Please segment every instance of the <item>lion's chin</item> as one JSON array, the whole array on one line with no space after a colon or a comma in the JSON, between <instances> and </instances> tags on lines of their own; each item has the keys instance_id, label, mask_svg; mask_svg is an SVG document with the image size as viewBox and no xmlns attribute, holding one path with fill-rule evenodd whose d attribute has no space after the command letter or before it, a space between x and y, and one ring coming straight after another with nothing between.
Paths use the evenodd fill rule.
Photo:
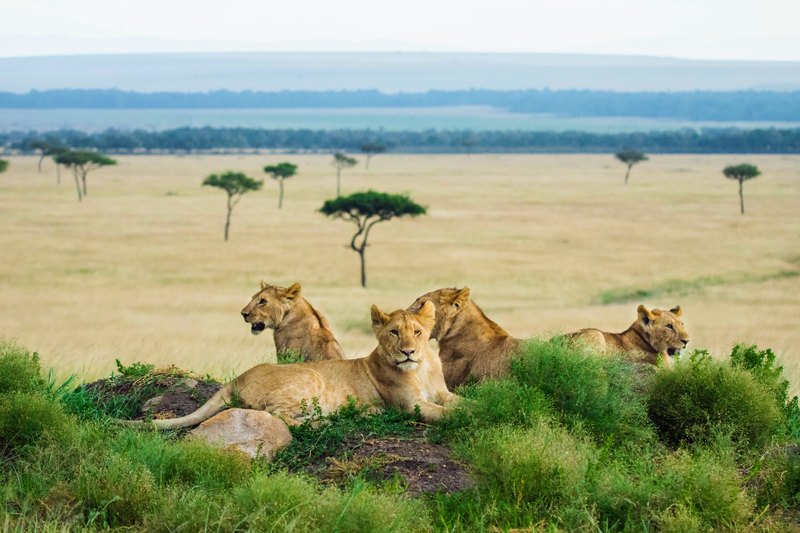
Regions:
<instances>
[{"instance_id":1,"label":"lion's chin","mask_svg":"<svg viewBox=\"0 0 800 533\"><path fill-rule=\"evenodd\" d=\"M405 372L413 371L414 370L418 367L418 363L414 361L408 360L407 360L397 364L397 367L401 370Z\"/></svg>"}]
</instances>

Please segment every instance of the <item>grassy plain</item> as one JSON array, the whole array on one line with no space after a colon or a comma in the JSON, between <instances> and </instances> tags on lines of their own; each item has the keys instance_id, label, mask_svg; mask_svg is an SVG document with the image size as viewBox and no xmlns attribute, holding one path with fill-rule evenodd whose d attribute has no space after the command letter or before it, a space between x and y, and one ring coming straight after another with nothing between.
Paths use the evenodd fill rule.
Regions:
<instances>
[{"instance_id":1,"label":"grassy plain","mask_svg":"<svg viewBox=\"0 0 800 533\"><path fill-rule=\"evenodd\" d=\"M0 288L0 333L42 353L43 366L89 379L110 374L116 359L175 365L224 377L275 357L270 332L254 338L238 314L262 279L281 285L301 281L304 295L327 316L349 356L366 355L374 344L369 324L370 303L389 309L408 306L419 294L444 286L471 286L474 300L515 336L547 335L592 326L620 332L633 320L638 302L659 308L682 304L694 348L705 347L725 355L738 340L774 348L796 385L800 373L800 156L656 156L634 168L628 187L623 185L624 167L608 155L504 155L432 156L381 155L343 174L343 193L369 188L406 193L429 208L429 216L381 224L374 229L367 254L369 290L358 287L357 256L347 248L353 225L325 218L315 210L335 192L335 174L328 155L135 156L118 158L119 165L89 174L89 198L79 205L69 174L58 187L51 161L40 175L33 157L11 157L9 171L0 177ZM230 169L261 177L263 165L285 160L299 164L299 174L287 182L284 209L277 210L277 184L268 179L263 191L247 195L234 210L230 242L223 242L224 193L199 186L206 174ZM722 167L744 161L759 165L764 175L745 185L747 215L739 215L736 183L721 176Z\"/></svg>"}]
</instances>

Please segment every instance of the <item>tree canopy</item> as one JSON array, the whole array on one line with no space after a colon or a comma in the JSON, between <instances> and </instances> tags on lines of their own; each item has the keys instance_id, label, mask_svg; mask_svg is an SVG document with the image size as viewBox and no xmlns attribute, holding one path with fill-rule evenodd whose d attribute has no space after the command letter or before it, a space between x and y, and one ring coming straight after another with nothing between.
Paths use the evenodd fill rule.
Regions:
<instances>
[{"instance_id":1,"label":"tree canopy","mask_svg":"<svg viewBox=\"0 0 800 533\"><path fill-rule=\"evenodd\" d=\"M273 179L282 179L289 178L295 175L297 170L297 165L287 162L282 162L275 165L269 165L264 167L264 172L270 174Z\"/></svg>"},{"instance_id":2,"label":"tree canopy","mask_svg":"<svg viewBox=\"0 0 800 533\"><path fill-rule=\"evenodd\" d=\"M62 165L73 170L79 201L87 195L86 176L90 171L100 167L116 165L117 161L99 152L65 150L55 153L54 160L58 165Z\"/></svg>"},{"instance_id":3,"label":"tree canopy","mask_svg":"<svg viewBox=\"0 0 800 533\"><path fill-rule=\"evenodd\" d=\"M626 164L631 165L644 161L648 160L648 157L643 153L639 151L627 149L616 153L615 156L618 160Z\"/></svg>"},{"instance_id":4,"label":"tree canopy","mask_svg":"<svg viewBox=\"0 0 800 533\"><path fill-rule=\"evenodd\" d=\"M242 196L248 192L260 190L264 182L252 178L240 172L235 172L229 171L222 174L212 174L206 177L202 183L203 186L210 186L224 190L227 194L227 210L226 221L224 231L224 240L228 240L231 215L233 207L241 200Z\"/></svg>"},{"instance_id":5,"label":"tree canopy","mask_svg":"<svg viewBox=\"0 0 800 533\"><path fill-rule=\"evenodd\" d=\"M0 173L2 173L6 171L9 165L9 162L6 160L0 159Z\"/></svg>"},{"instance_id":6,"label":"tree canopy","mask_svg":"<svg viewBox=\"0 0 800 533\"><path fill-rule=\"evenodd\" d=\"M723 173L727 178L743 181L755 178L761 174L760 170L754 165L746 163L728 166L724 168Z\"/></svg>"}]
</instances>

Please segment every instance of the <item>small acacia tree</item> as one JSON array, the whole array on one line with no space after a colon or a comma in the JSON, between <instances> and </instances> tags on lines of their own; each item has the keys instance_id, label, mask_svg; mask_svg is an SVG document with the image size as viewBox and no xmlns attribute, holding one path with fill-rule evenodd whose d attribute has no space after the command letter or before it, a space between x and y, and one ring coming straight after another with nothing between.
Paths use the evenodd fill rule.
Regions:
<instances>
[{"instance_id":1,"label":"small acacia tree","mask_svg":"<svg viewBox=\"0 0 800 533\"><path fill-rule=\"evenodd\" d=\"M260 190L264 182L253 179L242 173L228 171L220 175L214 174L210 175L204 179L201 185L215 187L224 190L227 194L227 209L226 220L224 230L224 240L228 242L229 231L232 209L241 200L242 196L248 192Z\"/></svg>"},{"instance_id":2,"label":"small acacia tree","mask_svg":"<svg viewBox=\"0 0 800 533\"><path fill-rule=\"evenodd\" d=\"M345 168L349 168L355 166L357 163L357 159L350 157L345 154L340 152L336 152L333 156L333 160L332 164L336 167L337 173L337 184L336 193L337 197L341 196L340 190L340 179L341 171Z\"/></svg>"},{"instance_id":3,"label":"small acacia tree","mask_svg":"<svg viewBox=\"0 0 800 533\"><path fill-rule=\"evenodd\" d=\"M284 193L284 180L290 178L296 174L297 170L297 165L287 162L283 162L276 165L268 166L270 165L264 167L264 172L270 174L272 178L278 180L279 184L279 202L278 207L282 209L282 205Z\"/></svg>"},{"instance_id":4,"label":"small acacia tree","mask_svg":"<svg viewBox=\"0 0 800 533\"><path fill-rule=\"evenodd\" d=\"M0 173L2 173L6 171L8 169L9 163L7 160L0 159Z\"/></svg>"},{"instance_id":5,"label":"small acacia tree","mask_svg":"<svg viewBox=\"0 0 800 533\"><path fill-rule=\"evenodd\" d=\"M634 150L626 149L615 154L616 158L627 165L627 170L625 176L625 184L627 184L632 166L640 162L648 160L648 158L644 153Z\"/></svg>"},{"instance_id":6,"label":"small acacia tree","mask_svg":"<svg viewBox=\"0 0 800 533\"><path fill-rule=\"evenodd\" d=\"M377 154L386 152L386 146L382 144L376 143L367 143L360 147L361 151L366 154L365 168L368 169L371 157Z\"/></svg>"},{"instance_id":7,"label":"small acacia tree","mask_svg":"<svg viewBox=\"0 0 800 533\"><path fill-rule=\"evenodd\" d=\"M407 195L383 193L370 190L326 201L319 211L332 218L339 218L354 223L357 229L350 242L350 248L359 254L361 270L361 286L366 288L365 252L370 231L375 224L395 218L406 216L414 217L426 213L426 208L412 201Z\"/></svg>"},{"instance_id":8,"label":"small acacia tree","mask_svg":"<svg viewBox=\"0 0 800 533\"><path fill-rule=\"evenodd\" d=\"M83 151L73 151L67 150L56 155L54 159L56 163L72 170L74 176L79 202L87 195L87 190L86 177L89 172L95 169L106 166L116 165L116 161L103 154L97 152Z\"/></svg>"},{"instance_id":9,"label":"small acacia tree","mask_svg":"<svg viewBox=\"0 0 800 533\"><path fill-rule=\"evenodd\" d=\"M730 166L724 168L723 172L724 176L730 179L736 179L739 184L740 210L742 216L745 212L743 194L743 185L744 181L756 178L761 174L760 170L754 165L746 163Z\"/></svg>"}]
</instances>

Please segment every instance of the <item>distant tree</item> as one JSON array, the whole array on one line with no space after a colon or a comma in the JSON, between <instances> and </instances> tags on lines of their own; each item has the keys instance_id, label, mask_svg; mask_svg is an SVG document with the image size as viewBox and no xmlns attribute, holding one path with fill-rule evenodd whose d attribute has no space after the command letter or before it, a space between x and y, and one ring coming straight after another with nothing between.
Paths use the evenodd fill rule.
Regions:
<instances>
[{"instance_id":1,"label":"distant tree","mask_svg":"<svg viewBox=\"0 0 800 533\"><path fill-rule=\"evenodd\" d=\"M340 152L336 152L333 156L334 159L332 163L336 168L337 172L337 188L336 193L337 197L341 196L340 189L340 177L342 169L347 168L354 167L357 163L357 159L350 157L345 154Z\"/></svg>"},{"instance_id":2,"label":"distant tree","mask_svg":"<svg viewBox=\"0 0 800 533\"><path fill-rule=\"evenodd\" d=\"M1 159L0 160L0 173L2 173L6 171L8 169L9 163L7 160Z\"/></svg>"},{"instance_id":3,"label":"distant tree","mask_svg":"<svg viewBox=\"0 0 800 533\"><path fill-rule=\"evenodd\" d=\"M634 150L624 150L615 154L616 158L627 165L627 170L625 176L625 184L627 184L630 172L633 165L643 161L647 161L648 157L644 153Z\"/></svg>"},{"instance_id":4,"label":"distant tree","mask_svg":"<svg viewBox=\"0 0 800 533\"><path fill-rule=\"evenodd\" d=\"M366 287L365 251L370 231L375 224L395 218L406 216L415 217L426 213L426 208L418 204L405 195L383 193L370 190L326 201L319 211L332 218L339 218L353 223L358 227L350 242L350 248L359 254L361 270L361 286Z\"/></svg>"},{"instance_id":5,"label":"distant tree","mask_svg":"<svg viewBox=\"0 0 800 533\"><path fill-rule=\"evenodd\" d=\"M55 156L68 151L67 147L54 140L36 139L27 144L26 148L34 150L38 152L40 157L37 166L38 172L41 173L43 160L47 157L52 157L55 161ZM60 184L60 168L58 164L56 164L57 172L57 183Z\"/></svg>"},{"instance_id":6,"label":"distant tree","mask_svg":"<svg viewBox=\"0 0 800 533\"><path fill-rule=\"evenodd\" d=\"M370 160L372 156L380 153L384 153L387 149L385 145L377 143L367 143L361 146L360 150L367 155L366 156L365 168L368 169Z\"/></svg>"},{"instance_id":7,"label":"distant tree","mask_svg":"<svg viewBox=\"0 0 800 533\"><path fill-rule=\"evenodd\" d=\"M66 147L62 146L51 146L48 150L48 154L53 160L55 164L56 168L57 180L57 184L60 185L61 183L61 179L60 170L61 166L56 160L57 156L66 152L70 150Z\"/></svg>"},{"instance_id":8,"label":"distant tree","mask_svg":"<svg viewBox=\"0 0 800 533\"><path fill-rule=\"evenodd\" d=\"M243 173L233 172L229 171L220 175L214 174L210 175L204 179L201 185L215 187L224 190L227 194L227 208L226 221L224 231L224 241L228 240L231 215L233 207L241 200L242 196L248 192L260 190L264 182L253 179Z\"/></svg>"},{"instance_id":9,"label":"distant tree","mask_svg":"<svg viewBox=\"0 0 800 533\"><path fill-rule=\"evenodd\" d=\"M728 166L723 170L723 174L730 179L736 179L739 184L740 209L742 216L745 212L743 194L743 185L744 181L756 178L761 174L760 170L754 165L746 163L730 166Z\"/></svg>"},{"instance_id":10,"label":"distant tree","mask_svg":"<svg viewBox=\"0 0 800 533\"><path fill-rule=\"evenodd\" d=\"M100 153L85 151L72 151L68 150L56 155L54 159L57 164L72 169L76 185L79 202L87 195L86 177L89 172L95 169L106 166L116 165L116 161Z\"/></svg>"},{"instance_id":11,"label":"distant tree","mask_svg":"<svg viewBox=\"0 0 800 533\"><path fill-rule=\"evenodd\" d=\"M264 172L270 174L272 178L278 180L279 184L279 202L278 207L282 209L282 205L284 193L284 180L295 175L297 170L297 165L287 162L283 162L276 165L264 167Z\"/></svg>"}]
</instances>

